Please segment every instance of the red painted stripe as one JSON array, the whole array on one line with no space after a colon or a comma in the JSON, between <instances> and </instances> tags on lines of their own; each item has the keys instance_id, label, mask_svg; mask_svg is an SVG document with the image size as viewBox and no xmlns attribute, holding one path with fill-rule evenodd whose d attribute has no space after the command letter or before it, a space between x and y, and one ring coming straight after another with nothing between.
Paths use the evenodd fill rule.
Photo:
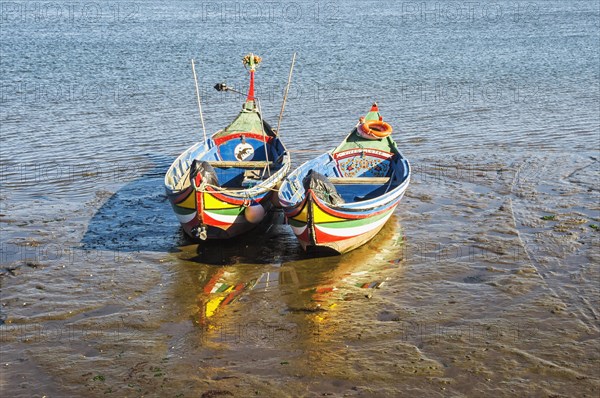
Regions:
<instances>
[{"instance_id":1,"label":"red painted stripe","mask_svg":"<svg viewBox=\"0 0 600 398\"><path fill-rule=\"evenodd\" d=\"M303 201L298 205L295 207L290 211L286 211L286 216L290 218L292 218L299 214L303 209L306 204L307 200L307 197L305 197Z\"/></svg>"},{"instance_id":2,"label":"red painted stripe","mask_svg":"<svg viewBox=\"0 0 600 398\"><path fill-rule=\"evenodd\" d=\"M250 84L247 96L247 101L252 101L255 99L254 96L254 74L255 72L252 68L250 71Z\"/></svg>"},{"instance_id":3,"label":"red painted stripe","mask_svg":"<svg viewBox=\"0 0 600 398\"><path fill-rule=\"evenodd\" d=\"M218 199L224 202L231 204L240 205L244 204L244 200L242 199L237 199L223 194L219 191L207 185L206 190L208 192Z\"/></svg>"},{"instance_id":4,"label":"red painted stripe","mask_svg":"<svg viewBox=\"0 0 600 398\"><path fill-rule=\"evenodd\" d=\"M218 199L229 204L242 205L245 203L245 199L240 199L234 198L225 194L220 191L208 186L204 189ZM248 198L252 201L256 203L262 203L270 196L270 192L266 192L262 197L254 197Z\"/></svg>"},{"instance_id":5,"label":"red painted stripe","mask_svg":"<svg viewBox=\"0 0 600 398\"><path fill-rule=\"evenodd\" d=\"M329 243L336 242L352 238L356 236L359 236L360 234L352 236L336 236L328 234L319 230L315 226L315 235L316 235L315 239L317 244L325 243Z\"/></svg>"},{"instance_id":6,"label":"red painted stripe","mask_svg":"<svg viewBox=\"0 0 600 398\"><path fill-rule=\"evenodd\" d=\"M383 159L388 159L394 156L394 154L386 151L382 151L378 150L376 153L374 150L369 150L365 148L364 150L353 149L341 152L335 153L334 152L333 157L337 160L339 160L351 157L356 157L359 153L362 154Z\"/></svg>"},{"instance_id":7,"label":"red painted stripe","mask_svg":"<svg viewBox=\"0 0 600 398\"><path fill-rule=\"evenodd\" d=\"M246 138L253 138L265 142L270 143L274 137L264 135L255 133L247 132L241 132L219 137L214 139L215 144L218 146L232 139L241 137L242 135Z\"/></svg>"},{"instance_id":8,"label":"red painted stripe","mask_svg":"<svg viewBox=\"0 0 600 398\"><path fill-rule=\"evenodd\" d=\"M178 204L184 201L190 195L193 188L190 184L185 190L181 192L175 197L170 200L173 202L173 203Z\"/></svg>"},{"instance_id":9,"label":"red painted stripe","mask_svg":"<svg viewBox=\"0 0 600 398\"><path fill-rule=\"evenodd\" d=\"M217 227L223 229L228 229L232 224L233 223L228 223L217 220L211 217L206 213L203 213L203 216L204 224L211 226Z\"/></svg>"},{"instance_id":10,"label":"red painted stripe","mask_svg":"<svg viewBox=\"0 0 600 398\"><path fill-rule=\"evenodd\" d=\"M310 193L315 203L319 208L321 210L328 214L333 216L350 220L364 219L367 218L384 213L392 208L398 204L396 202L392 201L390 205L385 208L384 209L364 214L355 214L348 212L343 212L335 210L331 208L324 202L319 199L313 191L314 190L309 190Z\"/></svg>"},{"instance_id":11,"label":"red painted stripe","mask_svg":"<svg viewBox=\"0 0 600 398\"><path fill-rule=\"evenodd\" d=\"M202 224L203 222L203 214L204 210L203 205L203 193L200 191L196 191L196 215L199 223ZM195 178L195 182L197 187L199 187L201 183L201 173L198 173Z\"/></svg>"},{"instance_id":12,"label":"red painted stripe","mask_svg":"<svg viewBox=\"0 0 600 398\"><path fill-rule=\"evenodd\" d=\"M309 228L307 225L307 228L299 235L297 235L297 238L302 241L304 242L308 242L310 241L309 236Z\"/></svg>"},{"instance_id":13,"label":"red painted stripe","mask_svg":"<svg viewBox=\"0 0 600 398\"><path fill-rule=\"evenodd\" d=\"M229 293L229 294L224 300L221 304L223 305L227 305L231 302L232 302L235 297L240 294L245 285L241 283L237 285L236 286L233 291Z\"/></svg>"},{"instance_id":14,"label":"red painted stripe","mask_svg":"<svg viewBox=\"0 0 600 398\"><path fill-rule=\"evenodd\" d=\"M219 270L209 281L205 286L203 290L204 294L210 294L210 293L213 288L225 271L224 268L223 270Z\"/></svg>"},{"instance_id":15,"label":"red painted stripe","mask_svg":"<svg viewBox=\"0 0 600 398\"><path fill-rule=\"evenodd\" d=\"M328 287L318 287L315 289L315 293L320 294L332 292L334 289L333 285Z\"/></svg>"}]
</instances>

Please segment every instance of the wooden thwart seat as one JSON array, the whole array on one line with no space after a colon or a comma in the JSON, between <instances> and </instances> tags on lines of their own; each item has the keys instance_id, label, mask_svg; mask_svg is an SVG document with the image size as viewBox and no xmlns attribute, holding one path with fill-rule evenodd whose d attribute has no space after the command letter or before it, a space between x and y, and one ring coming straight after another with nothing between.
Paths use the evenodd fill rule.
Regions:
<instances>
[{"instance_id":1,"label":"wooden thwart seat","mask_svg":"<svg viewBox=\"0 0 600 398\"><path fill-rule=\"evenodd\" d=\"M252 169L257 168L264 168L268 166L272 167L276 166L274 162L260 161L209 161L208 163L214 168L248 168Z\"/></svg>"},{"instance_id":2,"label":"wooden thwart seat","mask_svg":"<svg viewBox=\"0 0 600 398\"><path fill-rule=\"evenodd\" d=\"M379 184L379 185L387 183L390 181L390 177L328 177L329 181L334 184Z\"/></svg>"}]
</instances>

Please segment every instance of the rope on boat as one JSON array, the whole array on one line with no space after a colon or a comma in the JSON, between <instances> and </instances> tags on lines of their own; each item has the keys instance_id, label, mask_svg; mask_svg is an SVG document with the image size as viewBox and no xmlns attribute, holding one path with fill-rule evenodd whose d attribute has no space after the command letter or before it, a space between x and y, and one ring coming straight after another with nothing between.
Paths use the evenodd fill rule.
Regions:
<instances>
[{"instance_id":1,"label":"rope on boat","mask_svg":"<svg viewBox=\"0 0 600 398\"><path fill-rule=\"evenodd\" d=\"M293 153L324 153L323 150L305 149L291 149L287 151Z\"/></svg>"},{"instance_id":2,"label":"rope on boat","mask_svg":"<svg viewBox=\"0 0 600 398\"><path fill-rule=\"evenodd\" d=\"M292 60L288 77L288 80L282 103L282 105L280 113L278 120L277 129L277 134L279 137L280 133L280 128L287 99L291 82L296 56L296 52L294 52L292 59Z\"/></svg>"},{"instance_id":3,"label":"rope on boat","mask_svg":"<svg viewBox=\"0 0 600 398\"><path fill-rule=\"evenodd\" d=\"M297 184L297 180L296 180L292 183L290 183L290 186L294 189L294 193L291 197L290 200L294 199L299 192L300 194L301 190L297 187L296 182Z\"/></svg>"},{"instance_id":4,"label":"rope on boat","mask_svg":"<svg viewBox=\"0 0 600 398\"><path fill-rule=\"evenodd\" d=\"M195 182L193 182L193 186L196 192L211 192L203 188L209 187L216 191L221 193L232 194L245 194L240 196L250 197L247 194L249 190L245 189L234 190L232 189L223 190L221 186L209 184L202 182L199 187L195 185ZM279 192L279 189L271 187L263 187L264 190L268 191Z\"/></svg>"},{"instance_id":5,"label":"rope on boat","mask_svg":"<svg viewBox=\"0 0 600 398\"><path fill-rule=\"evenodd\" d=\"M199 89L196 72L195 69L195 62L193 58L191 61L195 84L197 100L199 111L201 123L203 131L203 136L205 144L207 142L207 138L203 115L201 104L201 100L200 96Z\"/></svg>"}]
</instances>

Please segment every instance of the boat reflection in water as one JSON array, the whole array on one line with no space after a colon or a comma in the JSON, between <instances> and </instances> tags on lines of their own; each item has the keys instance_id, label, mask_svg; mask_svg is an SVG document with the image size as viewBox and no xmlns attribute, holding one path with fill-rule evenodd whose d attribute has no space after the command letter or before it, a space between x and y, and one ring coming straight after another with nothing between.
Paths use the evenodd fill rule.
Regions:
<instances>
[{"instance_id":1,"label":"boat reflection in water","mask_svg":"<svg viewBox=\"0 0 600 398\"><path fill-rule=\"evenodd\" d=\"M259 236L255 235L239 240L232 246L231 242L221 247L213 245L198 247L196 256L190 259L201 263L187 267L195 286L188 289L195 292L194 323L201 329L203 343L252 343L261 344L279 339L289 344L298 339L297 343L336 332L334 324L341 325L345 318L353 318L350 314L343 314L338 304L376 294L373 289L384 287L386 280L395 275L403 257L404 239L397 218L393 216L378 236L363 247L341 256L310 258L299 249L292 234L287 233L284 225L275 226ZM327 322L333 318L337 321L332 323Z\"/></svg>"}]
</instances>

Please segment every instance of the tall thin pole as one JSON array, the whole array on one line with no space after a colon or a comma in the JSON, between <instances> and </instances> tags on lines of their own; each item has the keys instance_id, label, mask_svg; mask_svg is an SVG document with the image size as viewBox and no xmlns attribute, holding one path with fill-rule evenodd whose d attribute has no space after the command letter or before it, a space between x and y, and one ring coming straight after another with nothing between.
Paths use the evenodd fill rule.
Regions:
<instances>
[{"instance_id":1,"label":"tall thin pole","mask_svg":"<svg viewBox=\"0 0 600 398\"><path fill-rule=\"evenodd\" d=\"M206 132L201 105L201 102L197 77L195 69L195 63L194 59L191 60L195 83L196 93L197 99L200 117L202 127L203 131L204 142L208 141L207 140L207 137Z\"/></svg>"},{"instance_id":2,"label":"tall thin pole","mask_svg":"<svg viewBox=\"0 0 600 398\"><path fill-rule=\"evenodd\" d=\"M265 153L265 157L267 164L267 173L270 178L271 174L269 163L268 148L266 140L267 136L264 129L264 124L260 102L261 101L257 98L256 98L261 125L262 133L263 133L264 141L263 141ZM264 175L264 171L263 169L263 173Z\"/></svg>"},{"instance_id":3,"label":"tall thin pole","mask_svg":"<svg viewBox=\"0 0 600 398\"><path fill-rule=\"evenodd\" d=\"M282 119L286 102L292 77L292 74L294 66L296 55L294 52L291 65L289 73L288 80L284 96L280 113L277 126L277 135L279 135L280 131L280 126Z\"/></svg>"}]
</instances>

